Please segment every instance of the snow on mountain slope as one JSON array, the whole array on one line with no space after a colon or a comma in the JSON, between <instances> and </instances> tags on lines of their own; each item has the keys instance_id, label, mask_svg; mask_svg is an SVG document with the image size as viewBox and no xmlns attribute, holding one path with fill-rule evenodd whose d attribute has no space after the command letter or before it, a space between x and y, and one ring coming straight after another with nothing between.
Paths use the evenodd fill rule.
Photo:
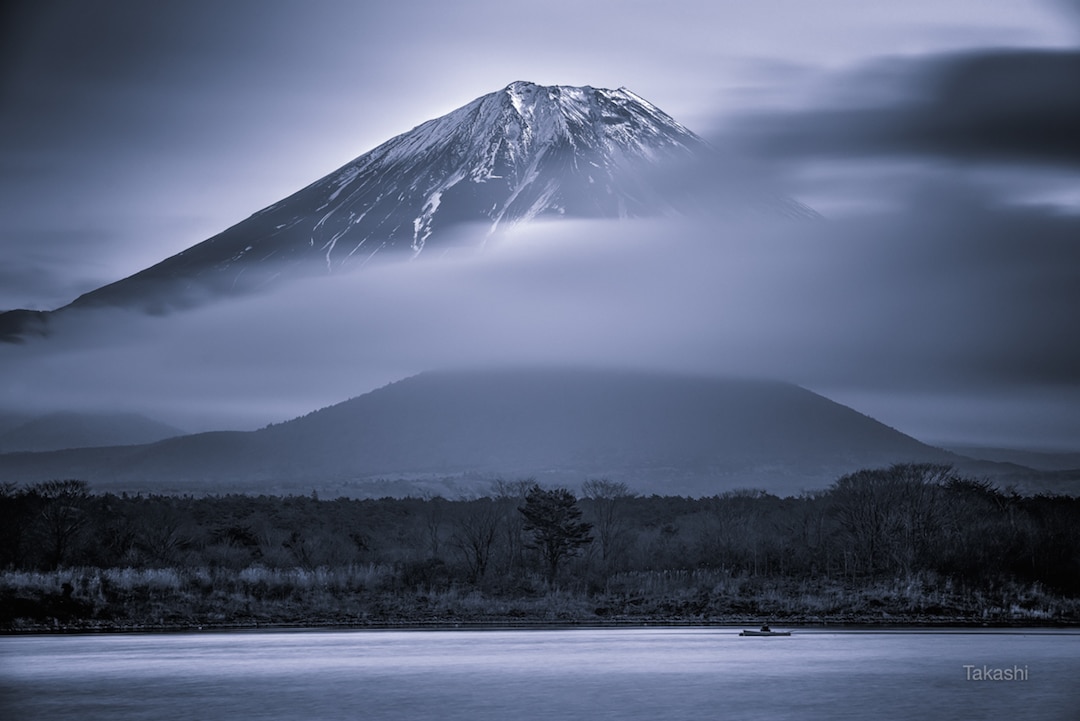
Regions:
<instances>
[{"instance_id":1,"label":"snow on mountain slope","mask_svg":"<svg viewBox=\"0 0 1080 721\"><path fill-rule=\"evenodd\" d=\"M520 221L551 213L603 217L650 214L661 208L643 189L626 187L638 164L683 154L687 159L705 146L702 141L659 110L626 90L539 86L519 81L391 140L309 188L326 199L319 206L309 243L324 253L329 268L355 257L368 258L388 246L406 246L414 254L421 253L437 228L461 221L478 220L494 230L502 223ZM272 214L289 205L288 199L262 212Z\"/></svg>"},{"instance_id":2,"label":"snow on mountain slope","mask_svg":"<svg viewBox=\"0 0 1080 721\"><path fill-rule=\"evenodd\" d=\"M678 182L678 169L690 166L713 152L705 142L650 103L626 89L611 90L516 82L385 142L336 171L215 236L145 270L78 298L70 307L121 306L156 312L198 304L215 295L249 292L291 276L337 272L387 255L404 258L443 253L460 244L479 246L498 230L539 217L616 218L678 214L686 208L688 182ZM780 215L814 215L790 199L748 197L737 202ZM21 326L44 319L15 312L0 319ZM1 336L18 335L10 327Z\"/></svg>"}]
</instances>

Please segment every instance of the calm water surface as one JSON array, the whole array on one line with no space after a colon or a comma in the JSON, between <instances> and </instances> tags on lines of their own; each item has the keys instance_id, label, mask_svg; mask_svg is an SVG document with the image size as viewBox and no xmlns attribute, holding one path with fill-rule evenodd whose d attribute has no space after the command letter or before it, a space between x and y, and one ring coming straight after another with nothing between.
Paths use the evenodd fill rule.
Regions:
<instances>
[{"instance_id":1,"label":"calm water surface","mask_svg":"<svg viewBox=\"0 0 1080 721\"><path fill-rule=\"evenodd\" d=\"M156 635L0 637L0 719L168 720L253 719L529 720L540 719L698 720L978 719L1080 721L1080 634L1048 631L968 632L842 632L807 630L788 638L739 638L736 629L645 629L589 630L377 631L212 633ZM965 666L1026 669L1026 681L970 681Z\"/></svg>"}]
</instances>

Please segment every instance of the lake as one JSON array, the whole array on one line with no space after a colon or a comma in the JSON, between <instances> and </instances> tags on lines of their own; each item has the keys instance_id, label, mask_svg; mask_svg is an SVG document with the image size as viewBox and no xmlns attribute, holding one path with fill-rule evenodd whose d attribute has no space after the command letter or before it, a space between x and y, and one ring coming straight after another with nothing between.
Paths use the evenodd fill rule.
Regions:
<instances>
[{"instance_id":1,"label":"lake","mask_svg":"<svg viewBox=\"0 0 1080 721\"><path fill-rule=\"evenodd\" d=\"M625 629L209 632L175 634L21 636L0 638L0 718L10 721L29 719L131 720L290 719L492 720L509 721L538 719L699 720L985 719L1075 721L1080 718L1080 632L1047 630L881 631L798 630L789 638L742 638L731 628L656 628Z\"/></svg>"}]
</instances>

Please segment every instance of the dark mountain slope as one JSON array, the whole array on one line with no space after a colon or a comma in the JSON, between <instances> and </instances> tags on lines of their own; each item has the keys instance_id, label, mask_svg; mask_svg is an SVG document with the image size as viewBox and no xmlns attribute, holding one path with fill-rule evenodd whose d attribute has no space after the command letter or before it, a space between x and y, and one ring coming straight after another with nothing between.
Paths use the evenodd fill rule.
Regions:
<instances>
[{"instance_id":1,"label":"dark mountain slope","mask_svg":"<svg viewBox=\"0 0 1080 721\"><path fill-rule=\"evenodd\" d=\"M600 476L626 481L643 492L708 495L732 488L757 487L783 492L825 486L845 471L903 461L950 461L956 457L921 443L848 408L791 384L624 371L565 369L518 369L424 373L294 420L251 433L214 433L178 438L147 446L55 454L11 454L0 457L0 473L12 480L30 481L59 476L84 478L96 486L156 488L309 491L314 487L347 489L364 494L365 483L373 479L462 477L480 479L529 477L569 484Z\"/></svg>"}]
</instances>

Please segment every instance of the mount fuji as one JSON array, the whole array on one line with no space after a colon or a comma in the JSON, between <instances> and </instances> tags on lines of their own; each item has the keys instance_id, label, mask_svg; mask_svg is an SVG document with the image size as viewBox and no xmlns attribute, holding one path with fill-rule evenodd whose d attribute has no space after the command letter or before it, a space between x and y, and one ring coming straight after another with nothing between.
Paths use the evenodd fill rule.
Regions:
<instances>
[{"instance_id":1,"label":"mount fuji","mask_svg":"<svg viewBox=\"0 0 1080 721\"><path fill-rule=\"evenodd\" d=\"M131 276L82 295L63 309L118 307L160 313L199 304L218 296L250 293L288 278L340 272L388 257L411 258L443 254L461 245L476 247L509 226L539 218L634 218L684 214L705 207L726 207L779 216L813 217L815 212L788 198L752 193L727 198L705 197L712 191L688 179L689 170L715 166L715 150L654 105L625 88L613 90L516 82L393 138L306 187L203 242ZM49 312L18 310L0 314L0 340L18 340L29 333L48 333Z\"/></svg>"}]
</instances>

